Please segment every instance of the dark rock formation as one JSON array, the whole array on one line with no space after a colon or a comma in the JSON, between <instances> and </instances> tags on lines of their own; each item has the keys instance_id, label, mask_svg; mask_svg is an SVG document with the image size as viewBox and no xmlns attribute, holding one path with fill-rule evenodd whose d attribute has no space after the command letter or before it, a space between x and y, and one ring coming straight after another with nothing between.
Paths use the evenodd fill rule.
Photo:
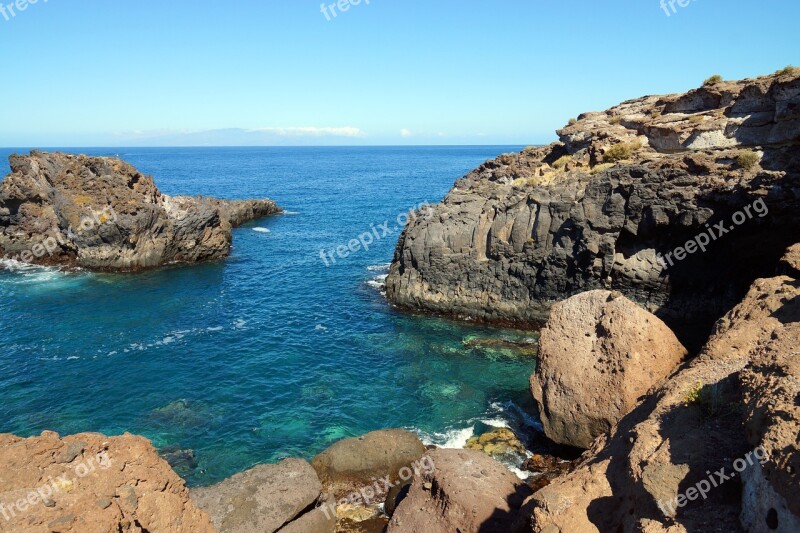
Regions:
<instances>
[{"instance_id":1,"label":"dark rock formation","mask_svg":"<svg viewBox=\"0 0 800 533\"><path fill-rule=\"evenodd\" d=\"M11 172L0 184L0 255L28 263L74 267L103 271L132 271L156 267L171 263L190 263L227 257L231 246L231 228L252 219L282 212L271 200L248 200L230 201L198 197L173 197L161 194L150 177L144 175L119 159L81 156L33 151L29 156L15 155L10 157Z\"/></svg>"},{"instance_id":2,"label":"dark rock formation","mask_svg":"<svg viewBox=\"0 0 800 533\"><path fill-rule=\"evenodd\" d=\"M527 324L544 319L552 303L590 289L618 290L664 319L690 346L699 347L714 321L739 301L755 278L768 275L800 227L800 77L796 73L714 84L682 95L652 96L626 102L602 113L587 113L559 132L561 142L491 160L457 182L443 202L433 207L430 216L413 219L401 237L386 284L388 298L399 306L473 319ZM674 250L711 231L705 253L698 251L678 262ZM729 234L719 236L718 222L723 223ZM732 217L745 208L744 219Z\"/></svg>"}]
</instances>

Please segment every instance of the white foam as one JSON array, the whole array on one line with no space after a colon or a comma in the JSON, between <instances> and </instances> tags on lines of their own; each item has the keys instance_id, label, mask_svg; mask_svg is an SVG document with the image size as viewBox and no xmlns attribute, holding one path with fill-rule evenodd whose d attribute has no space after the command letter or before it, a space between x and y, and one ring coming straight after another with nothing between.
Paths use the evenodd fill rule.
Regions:
<instances>
[{"instance_id":1,"label":"white foam","mask_svg":"<svg viewBox=\"0 0 800 533\"><path fill-rule=\"evenodd\" d=\"M256 227L252 229L254 230L253 231L261 233L271 233L271 229L270 231L268 228L260 227Z\"/></svg>"},{"instance_id":2,"label":"white foam","mask_svg":"<svg viewBox=\"0 0 800 533\"><path fill-rule=\"evenodd\" d=\"M299 212L289 211L284 211L283 214L286 215L297 215L301 214Z\"/></svg>"},{"instance_id":3,"label":"white foam","mask_svg":"<svg viewBox=\"0 0 800 533\"><path fill-rule=\"evenodd\" d=\"M449 430L442 433L435 433L427 434L416 429L416 431L424 445L429 446L431 445L447 449L463 449L466 445L469 439L474 436L474 425L467 428Z\"/></svg>"},{"instance_id":4,"label":"white foam","mask_svg":"<svg viewBox=\"0 0 800 533\"><path fill-rule=\"evenodd\" d=\"M368 265L367 270L372 271L378 272L383 271L388 271L391 266L391 263L384 263L386 264L381 264L369 266Z\"/></svg>"},{"instance_id":5,"label":"white foam","mask_svg":"<svg viewBox=\"0 0 800 533\"><path fill-rule=\"evenodd\" d=\"M381 290L385 289L385 282L388 276L387 274L383 274L376 277L366 282L368 286Z\"/></svg>"}]
</instances>

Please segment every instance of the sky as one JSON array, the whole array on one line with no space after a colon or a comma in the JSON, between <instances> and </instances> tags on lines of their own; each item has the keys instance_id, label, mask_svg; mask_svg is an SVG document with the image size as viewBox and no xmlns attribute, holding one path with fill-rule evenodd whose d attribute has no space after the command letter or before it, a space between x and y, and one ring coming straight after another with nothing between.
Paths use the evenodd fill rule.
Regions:
<instances>
[{"instance_id":1,"label":"sky","mask_svg":"<svg viewBox=\"0 0 800 533\"><path fill-rule=\"evenodd\" d=\"M791 64L800 66L800 3L795 0L686 0L662 7L661 0L341 0L346 10L321 6L321 0L40 0L20 10L9 0L0 0L0 146L19 148L46 147L282 145L510 145L543 144L557 139L554 131L582 112L600 110L641 95L681 92L698 86L713 73L732 79L764 75Z\"/></svg>"}]
</instances>

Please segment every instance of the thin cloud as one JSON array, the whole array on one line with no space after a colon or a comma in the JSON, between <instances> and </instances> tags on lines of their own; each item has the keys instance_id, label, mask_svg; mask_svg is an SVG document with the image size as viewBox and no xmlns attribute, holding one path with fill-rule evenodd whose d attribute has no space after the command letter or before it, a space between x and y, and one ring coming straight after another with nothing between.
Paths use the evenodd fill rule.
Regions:
<instances>
[{"instance_id":1,"label":"thin cloud","mask_svg":"<svg viewBox=\"0 0 800 533\"><path fill-rule=\"evenodd\" d=\"M273 134L277 136L292 137L310 136L315 137L327 136L344 137L365 137L366 133L361 129L353 127L299 127L279 128L271 127L269 128L262 128L247 130L248 132Z\"/></svg>"},{"instance_id":2,"label":"thin cloud","mask_svg":"<svg viewBox=\"0 0 800 533\"><path fill-rule=\"evenodd\" d=\"M408 129L404 128L400 130L400 133L401 137L406 138L408 138L412 136L413 135L411 131Z\"/></svg>"}]
</instances>

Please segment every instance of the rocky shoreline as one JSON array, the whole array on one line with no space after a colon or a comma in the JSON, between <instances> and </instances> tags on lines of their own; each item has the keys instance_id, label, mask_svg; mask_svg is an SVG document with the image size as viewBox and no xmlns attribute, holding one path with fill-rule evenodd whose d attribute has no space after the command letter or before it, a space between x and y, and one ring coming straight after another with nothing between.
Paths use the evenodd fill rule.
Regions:
<instances>
[{"instance_id":1,"label":"rocky shoreline","mask_svg":"<svg viewBox=\"0 0 800 533\"><path fill-rule=\"evenodd\" d=\"M606 112L584 114L560 132L561 142L496 159L460 180L432 217L412 222L401 237L387 283L389 299L402 307L471 318L526 323L548 317L538 345L538 367L529 380L545 435L554 450L581 450L579 459L533 455L523 463L534 475L525 483L496 459L525 451L516 434L498 429L470 440L464 450L428 448L408 430L385 430L338 442L311 460L287 459L275 465L260 465L213 486L189 490L147 440L135 436L78 435L61 439L53 433L27 439L0 434L0 524L0 531L170 531L272 532L513 533L752 531L800 531L800 299L800 73L796 69L741 82L712 81L684 95L653 96L627 102ZM226 213L227 204L213 204L220 226L255 215L257 207ZM34 154L16 164L15 181L43 173ZM699 236L720 223L728 230L701 248ZM152 203L168 213L176 208L152 187ZM49 209L66 217L73 205L57 200Z\"/></svg>"},{"instance_id":2,"label":"rocky shoreline","mask_svg":"<svg viewBox=\"0 0 800 533\"><path fill-rule=\"evenodd\" d=\"M283 212L272 200L221 200L213 198L163 195L152 179L119 159L33 151L28 155L10 156L11 173L0 182L0 256L23 263L100 271L139 271L176 263L193 263L224 258L229 255L232 241L232 228L255 219Z\"/></svg>"}]
</instances>

